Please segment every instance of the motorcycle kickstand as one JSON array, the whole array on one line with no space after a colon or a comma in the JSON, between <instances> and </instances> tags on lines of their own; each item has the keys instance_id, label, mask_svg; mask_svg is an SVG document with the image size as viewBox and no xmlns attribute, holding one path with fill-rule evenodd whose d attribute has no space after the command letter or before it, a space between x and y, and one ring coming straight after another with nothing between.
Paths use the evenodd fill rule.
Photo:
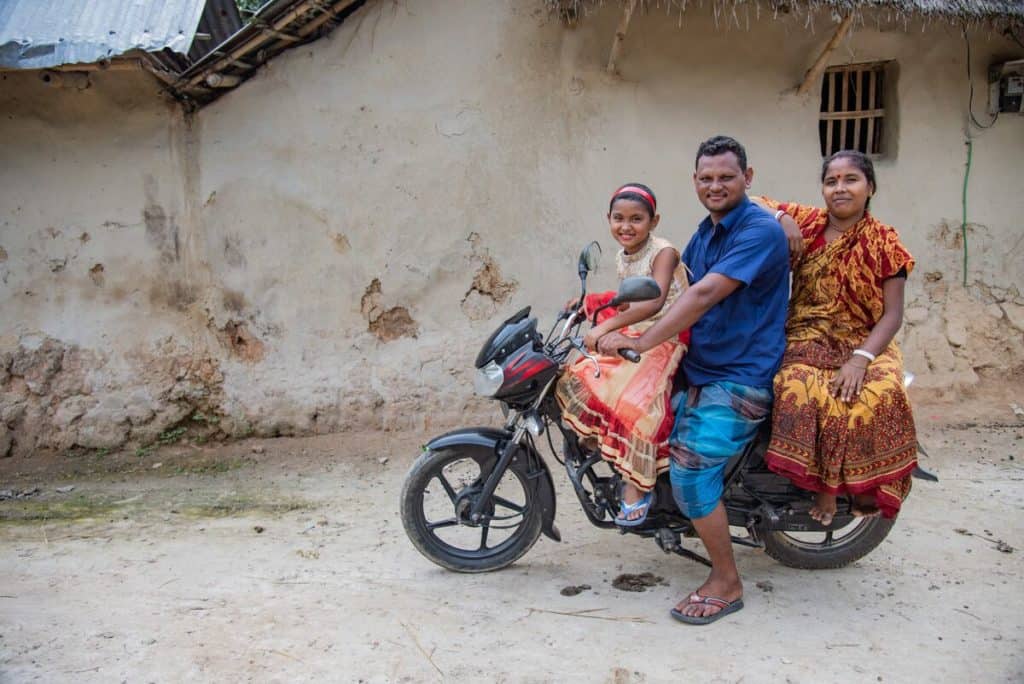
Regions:
<instances>
[{"instance_id":1,"label":"motorcycle kickstand","mask_svg":"<svg viewBox=\"0 0 1024 684\"><path fill-rule=\"evenodd\" d=\"M666 528L658 528L656 532L655 539L657 544L666 554L671 552L709 567L713 567L711 561L703 556L687 549L682 546L679 533L673 530Z\"/></svg>"}]
</instances>

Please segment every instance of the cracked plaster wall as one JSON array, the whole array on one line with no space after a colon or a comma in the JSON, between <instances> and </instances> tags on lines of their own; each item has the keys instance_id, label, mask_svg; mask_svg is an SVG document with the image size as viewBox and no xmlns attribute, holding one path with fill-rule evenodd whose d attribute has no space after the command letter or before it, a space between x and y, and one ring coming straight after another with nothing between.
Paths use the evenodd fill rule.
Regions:
<instances>
[{"instance_id":1,"label":"cracked plaster wall","mask_svg":"<svg viewBox=\"0 0 1024 684\"><path fill-rule=\"evenodd\" d=\"M830 31L823 14L808 32L803 18L761 19L756 31L715 25L711 10L691 7L682 26L655 13L634 18L617 79L602 71L618 14L606 6L569 30L535 3L436 2L367 4L326 39L286 54L188 121L142 75L96 74L92 88L71 92L47 90L29 74L4 74L0 199L0 343L0 447L109 448L128 440L144 444L176 424L229 435L336 431L358 426L423 429L487 418L492 407L471 397L471 362L490 329L517 307L532 303L544 322L576 289L575 256L586 240L601 239L607 254L594 286L613 286L612 246L603 218L610 189L627 180L647 181L659 193L663 235L683 246L702 213L689 181L695 144L711 134L728 131L746 143L755 172L755 192L818 203L817 104L781 94L797 81ZM898 228L919 262L909 286L904 343L908 364L928 387L971 385L982 368L1013 369L1024 363L1020 284L1024 196L1006 185L1024 151L1024 117L1004 116L993 129L976 134L970 196L970 286L960 288L959 197L964 161L963 128L967 87L960 31L937 23L924 33L912 23L908 30L860 26L833 56L833 62L898 59L896 154L880 162L875 214ZM1012 46L993 34L972 33L977 93L989 60L1013 56Z\"/></svg>"}]
</instances>

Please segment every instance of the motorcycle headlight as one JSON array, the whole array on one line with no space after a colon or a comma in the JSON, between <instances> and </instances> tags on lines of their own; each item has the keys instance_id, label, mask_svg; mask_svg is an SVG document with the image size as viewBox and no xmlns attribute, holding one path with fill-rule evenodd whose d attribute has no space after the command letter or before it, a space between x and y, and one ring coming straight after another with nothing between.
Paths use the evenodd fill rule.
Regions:
<instances>
[{"instance_id":1,"label":"motorcycle headlight","mask_svg":"<svg viewBox=\"0 0 1024 684\"><path fill-rule=\"evenodd\" d=\"M486 397L491 397L495 395L502 385L504 380L503 369L496 363L493 360L478 370L474 380L474 389L476 394Z\"/></svg>"}]
</instances>

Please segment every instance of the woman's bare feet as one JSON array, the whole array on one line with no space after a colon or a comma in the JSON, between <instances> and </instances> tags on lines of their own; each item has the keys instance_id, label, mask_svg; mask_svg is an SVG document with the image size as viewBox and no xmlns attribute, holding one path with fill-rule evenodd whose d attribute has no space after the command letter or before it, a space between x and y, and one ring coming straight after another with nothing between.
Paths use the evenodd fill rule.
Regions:
<instances>
[{"instance_id":1,"label":"woman's bare feet","mask_svg":"<svg viewBox=\"0 0 1024 684\"><path fill-rule=\"evenodd\" d=\"M851 509L852 514L857 517L876 517L880 515L881 511L877 506L875 498L869 495L857 495L853 497Z\"/></svg>"},{"instance_id":2,"label":"woman's bare feet","mask_svg":"<svg viewBox=\"0 0 1024 684\"><path fill-rule=\"evenodd\" d=\"M831 525L837 509L836 499L836 495L823 492L816 493L815 503L809 511L811 517L825 527Z\"/></svg>"}]
</instances>

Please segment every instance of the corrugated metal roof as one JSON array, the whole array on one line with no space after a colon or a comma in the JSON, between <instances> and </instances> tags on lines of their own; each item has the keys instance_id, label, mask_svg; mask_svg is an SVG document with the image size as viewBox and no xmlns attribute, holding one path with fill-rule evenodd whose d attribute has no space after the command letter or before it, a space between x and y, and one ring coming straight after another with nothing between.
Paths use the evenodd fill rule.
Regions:
<instances>
[{"instance_id":1,"label":"corrugated metal roof","mask_svg":"<svg viewBox=\"0 0 1024 684\"><path fill-rule=\"evenodd\" d=\"M28 69L49 67L63 64L90 63L121 55L131 50L158 51L166 48L178 53L188 54L207 0L0 0L0 67Z\"/></svg>"}]
</instances>

